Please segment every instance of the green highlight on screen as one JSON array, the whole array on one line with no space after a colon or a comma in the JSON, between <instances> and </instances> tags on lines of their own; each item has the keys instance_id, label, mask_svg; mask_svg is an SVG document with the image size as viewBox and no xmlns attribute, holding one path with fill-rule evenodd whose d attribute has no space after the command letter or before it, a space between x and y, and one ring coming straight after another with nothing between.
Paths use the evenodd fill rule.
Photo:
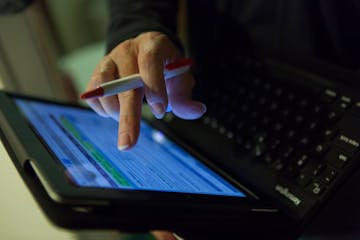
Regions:
<instances>
[{"instance_id":1,"label":"green highlight on screen","mask_svg":"<svg viewBox=\"0 0 360 240\"><path fill-rule=\"evenodd\" d=\"M72 135L82 146L95 160L95 161L99 164L105 169L107 173L111 175L112 177L119 185L124 186L131 186L131 184L122 176L114 168L107 159L95 146L85 139L82 136L81 132L78 130L76 128L72 123L63 116L61 116L59 120L63 127L72 134Z\"/></svg>"}]
</instances>

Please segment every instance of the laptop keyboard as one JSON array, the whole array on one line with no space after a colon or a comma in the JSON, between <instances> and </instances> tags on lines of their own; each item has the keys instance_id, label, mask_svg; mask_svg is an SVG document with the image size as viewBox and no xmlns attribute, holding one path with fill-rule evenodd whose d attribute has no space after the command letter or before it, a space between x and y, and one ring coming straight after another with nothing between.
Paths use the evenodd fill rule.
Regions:
<instances>
[{"instance_id":1,"label":"laptop keyboard","mask_svg":"<svg viewBox=\"0 0 360 240\"><path fill-rule=\"evenodd\" d=\"M302 208L302 217L308 213L303 211L310 211L318 201L331 193L333 188L340 183L344 176L354 168L356 156L360 146L360 105L355 96L350 95L331 87L318 85L314 88L302 83L303 79L298 79L296 85L291 81L284 81L268 74L262 65L257 62L246 63L249 67L239 69L238 75L225 75L235 66L223 65L215 66L221 69L220 74L205 82L200 83L200 87L207 90L197 93L198 98L205 102L207 106L207 112L197 123L205 131L211 131L215 135L214 142L224 138L240 156L247 156L248 161L240 157L236 160L241 169L234 172L242 174L247 171L251 165L259 175L263 175L270 184L261 186L268 197L274 197L279 200L285 202L285 208L296 208L304 202L303 198L311 199L308 204L308 208ZM258 181L259 176L246 175L248 182ZM232 164L223 163L231 169Z\"/></svg>"},{"instance_id":2,"label":"laptop keyboard","mask_svg":"<svg viewBox=\"0 0 360 240\"><path fill-rule=\"evenodd\" d=\"M327 89L319 99L314 95L301 95L293 89L289 89L269 82L265 82L256 77L253 82L236 88L229 94L224 95L224 89L218 88L207 97L208 113L202 118L202 123L225 135L235 143L241 151L262 163L302 187L310 187L310 191L314 194L321 194L324 187L336 177L337 171L327 166L342 167L347 163L340 152L333 155L339 155L339 161L328 163L321 160L328 151L333 140L337 136L338 130L334 123L340 119L344 112L350 105L351 99L346 97L347 101L336 101L337 92ZM324 104L324 101L334 106Z\"/></svg>"}]
</instances>

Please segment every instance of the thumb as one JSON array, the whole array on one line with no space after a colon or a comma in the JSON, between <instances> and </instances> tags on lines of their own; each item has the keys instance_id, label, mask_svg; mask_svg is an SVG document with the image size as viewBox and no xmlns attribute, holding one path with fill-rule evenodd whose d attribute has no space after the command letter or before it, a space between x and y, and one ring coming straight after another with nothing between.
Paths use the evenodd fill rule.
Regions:
<instances>
[{"instance_id":1,"label":"thumb","mask_svg":"<svg viewBox=\"0 0 360 240\"><path fill-rule=\"evenodd\" d=\"M168 80L167 85L167 89L169 102L172 108L172 112L177 116L184 119L195 119L199 118L206 112L206 108L205 104L201 103L202 102L192 100L191 92L195 81L190 73L185 73L180 76L175 77Z\"/></svg>"}]
</instances>

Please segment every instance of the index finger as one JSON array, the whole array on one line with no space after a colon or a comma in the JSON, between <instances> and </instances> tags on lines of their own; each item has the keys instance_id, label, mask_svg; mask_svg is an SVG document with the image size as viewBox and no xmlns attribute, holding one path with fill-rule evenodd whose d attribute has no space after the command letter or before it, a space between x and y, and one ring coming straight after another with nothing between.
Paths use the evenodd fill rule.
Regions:
<instances>
[{"instance_id":1,"label":"index finger","mask_svg":"<svg viewBox=\"0 0 360 240\"><path fill-rule=\"evenodd\" d=\"M122 151L129 149L136 144L139 134L140 129L141 111L142 100L143 96L143 91L141 87L136 89L131 90L118 94L117 96L120 103L120 114L119 118L118 139L118 149ZM120 49L117 49L120 51L115 51L110 55L116 64L119 73L121 77L124 77L138 72L138 69L136 55L130 41L122 44Z\"/></svg>"}]
</instances>

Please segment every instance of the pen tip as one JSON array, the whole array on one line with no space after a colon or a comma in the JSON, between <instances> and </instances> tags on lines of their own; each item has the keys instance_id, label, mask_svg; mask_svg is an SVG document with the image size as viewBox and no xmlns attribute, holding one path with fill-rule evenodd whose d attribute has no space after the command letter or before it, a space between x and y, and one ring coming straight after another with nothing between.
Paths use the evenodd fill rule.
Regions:
<instances>
[{"instance_id":1,"label":"pen tip","mask_svg":"<svg viewBox=\"0 0 360 240\"><path fill-rule=\"evenodd\" d=\"M98 88L91 90L81 94L80 97L80 99L88 99L93 98L100 97L104 95L104 89L102 87L98 87Z\"/></svg>"}]
</instances>

